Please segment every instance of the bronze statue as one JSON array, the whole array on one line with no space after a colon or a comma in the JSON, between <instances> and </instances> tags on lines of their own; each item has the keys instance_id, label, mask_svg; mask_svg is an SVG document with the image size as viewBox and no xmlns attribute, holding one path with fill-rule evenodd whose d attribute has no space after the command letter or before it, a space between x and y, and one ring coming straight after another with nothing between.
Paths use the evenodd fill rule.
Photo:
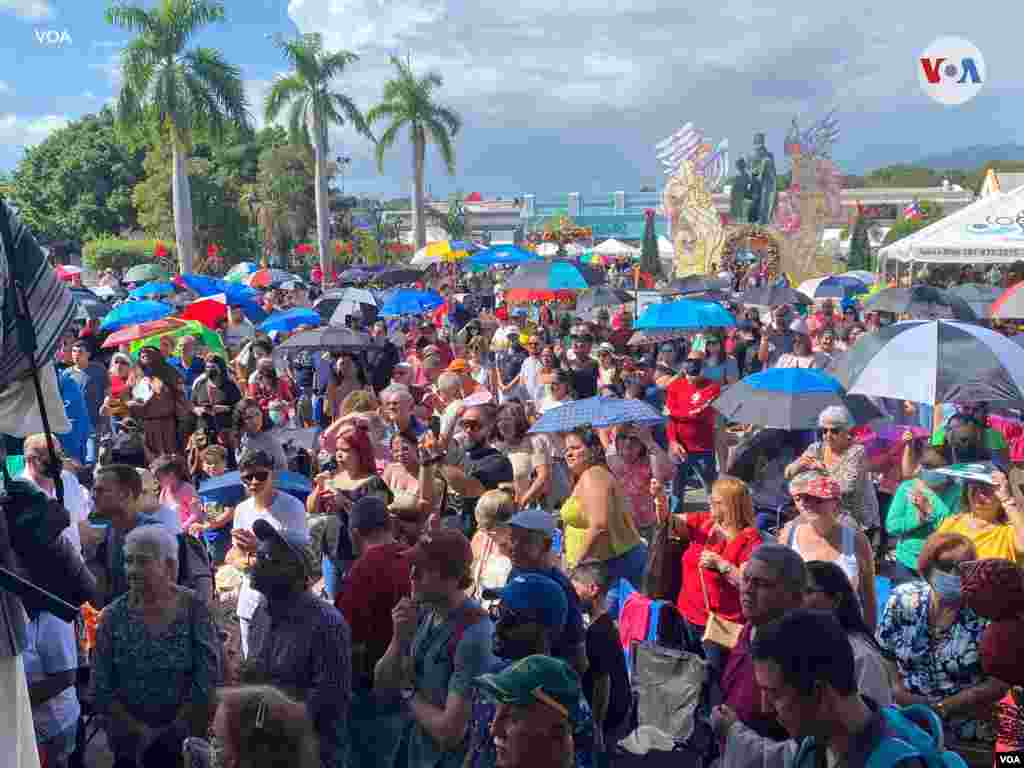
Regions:
<instances>
[{"instance_id":1,"label":"bronze statue","mask_svg":"<svg viewBox=\"0 0 1024 768\"><path fill-rule=\"evenodd\" d=\"M747 223L749 219L750 204L748 200L751 183L751 179L746 167L746 160L741 156L736 162L737 175L733 178L730 194L730 216L735 223Z\"/></svg>"},{"instance_id":2,"label":"bronze statue","mask_svg":"<svg viewBox=\"0 0 1024 768\"><path fill-rule=\"evenodd\" d=\"M765 134L760 132L754 134L754 153L750 160L751 194L751 204L749 218L750 223L758 223L764 225L771 224L777 198L776 181L776 172L773 154L765 147Z\"/></svg>"}]
</instances>

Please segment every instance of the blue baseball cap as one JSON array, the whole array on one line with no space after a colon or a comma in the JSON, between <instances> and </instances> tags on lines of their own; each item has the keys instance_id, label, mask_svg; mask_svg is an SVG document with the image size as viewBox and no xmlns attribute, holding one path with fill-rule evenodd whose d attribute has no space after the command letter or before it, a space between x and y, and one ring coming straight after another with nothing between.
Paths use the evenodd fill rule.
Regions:
<instances>
[{"instance_id":1,"label":"blue baseball cap","mask_svg":"<svg viewBox=\"0 0 1024 768\"><path fill-rule=\"evenodd\" d=\"M488 600L499 600L502 606L522 616L532 618L554 632L561 633L566 625L568 610L568 600L562 587L549 577L535 573L528 573L515 576L501 589L485 589L481 595Z\"/></svg>"},{"instance_id":2,"label":"blue baseball cap","mask_svg":"<svg viewBox=\"0 0 1024 768\"><path fill-rule=\"evenodd\" d=\"M507 525L528 530L538 531L545 534L549 537L553 536L556 528L553 516L549 513L540 509L527 509L517 513L508 521Z\"/></svg>"}]
</instances>

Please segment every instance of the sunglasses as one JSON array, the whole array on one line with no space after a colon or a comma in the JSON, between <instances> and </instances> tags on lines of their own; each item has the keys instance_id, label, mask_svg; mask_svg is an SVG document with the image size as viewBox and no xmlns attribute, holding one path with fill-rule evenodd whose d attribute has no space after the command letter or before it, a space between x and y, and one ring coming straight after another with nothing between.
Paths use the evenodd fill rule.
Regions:
<instances>
[{"instance_id":1,"label":"sunglasses","mask_svg":"<svg viewBox=\"0 0 1024 768\"><path fill-rule=\"evenodd\" d=\"M241 475L241 479L243 483L248 484L253 482L257 482L261 483L267 480L269 476L269 470L259 470L254 472Z\"/></svg>"}]
</instances>

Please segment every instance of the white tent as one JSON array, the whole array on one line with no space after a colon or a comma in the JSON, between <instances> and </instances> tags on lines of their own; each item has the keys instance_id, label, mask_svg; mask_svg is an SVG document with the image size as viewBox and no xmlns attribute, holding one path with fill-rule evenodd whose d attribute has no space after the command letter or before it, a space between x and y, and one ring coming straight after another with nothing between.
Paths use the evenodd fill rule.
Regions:
<instances>
[{"instance_id":1,"label":"white tent","mask_svg":"<svg viewBox=\"0 0 1024 768\"><path fill-rule=\"evenodd\" d=\"M616 256L635 256L639 254L639 250L613 238L611 238L601 243L593 249L594 253L599 255Z\"/></svg>"},{"instance_id":2,"label":"white tent","mask_svg":"<svg viewBox=\"0 0 1024 768\"><path fill-rule=\"evenodd\" d=\"M1011 263L1024 258L1024 186L1008 192L992 191L989 196L978 199L962 209L880 250L879 255L882 265L889 260L906 263L965 263L982 264Z\"/></svg>"}]
</instances>

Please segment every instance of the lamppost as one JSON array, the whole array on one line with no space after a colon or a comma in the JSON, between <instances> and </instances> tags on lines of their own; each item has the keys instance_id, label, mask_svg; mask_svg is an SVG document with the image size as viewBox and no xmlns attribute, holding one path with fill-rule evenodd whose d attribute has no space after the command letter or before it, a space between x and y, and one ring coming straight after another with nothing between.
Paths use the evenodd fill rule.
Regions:
<instances>
[{"instance_id":1,"label":"lamppost","mask_svg":"<svg viewBox=\"0 0 1024 768\"><path fill-rule=\"evenodd\" d=\"M268 265L270 265L269 250L269 245L265 240L264 233L260 225L257 215L258 208L261 201L256 193L253 192L248 195L247 204L253 224L257 231L257 238L262 247L263 255L266 260Z\"/></svg>"}]
</instances>

